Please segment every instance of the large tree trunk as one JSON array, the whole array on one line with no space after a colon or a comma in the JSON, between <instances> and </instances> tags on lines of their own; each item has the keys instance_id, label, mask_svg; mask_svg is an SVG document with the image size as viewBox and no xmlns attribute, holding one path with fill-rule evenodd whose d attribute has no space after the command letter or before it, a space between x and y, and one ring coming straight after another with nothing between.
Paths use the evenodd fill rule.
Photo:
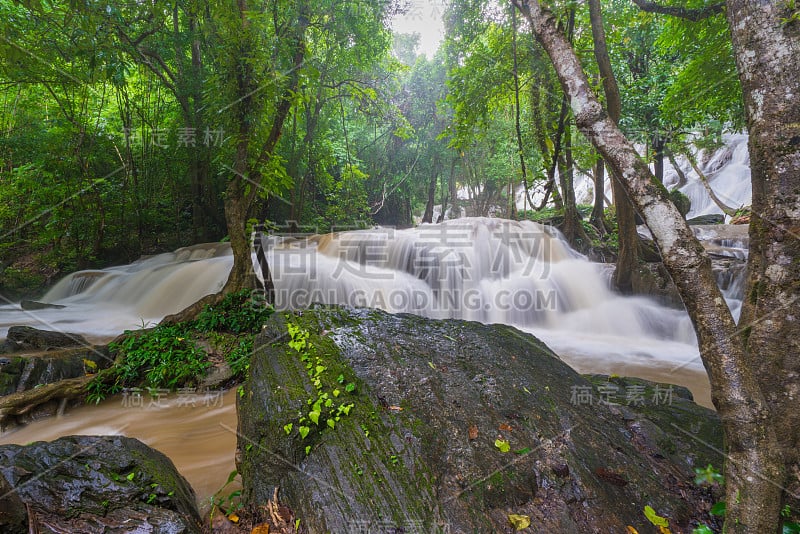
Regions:
<instances>
[{"instance_id":1,"label":"large tree trunk","mask_svg":"<svg viewBox=\"0 0 800 534\"><path fill-rule=\"evenodd\" d=\"M637 269L641 251L638 234L636 229L635 212L619 177L614 173L613 166L610 166L613 198L616 214L618 229L618 256L613 281L616 288L623 293L631 293L633 289L632 276ZM607 48L601 8L599 0L589 0L590 18L593 38L595 57L603 84L608 114L614 124L618 124L621 116L621 100L619 90L610 60Z\"/></svg>"},{"instance_id":2,"label":"large tree trunk","mask_svg":"<svg viewBox=\"0 0 800 534\"><path fill-rule=\"evenodd\" d=\"M512 0L530 22L537 37L551 58L564 90L568 95L578 127L603 156L609 166L621 177L628 194L650 229L662 255L664 264L676 284L696 330L701 357L710 377L713 401L722 420L727 449L726 471L729 475L726 484L727 501L733 515L726 517L726 528L731 532L778 532L781 489L774 483L785 478L774 422L769 419L768 407L751 367L748 363L740 334L714 278L709 260L693 233L632 145L608 116L593 93L574 50L557 28L553 15L542 7L538 1ZM783 204L782 211L787 214L797 210L797 192L792 192L790 208ZM774 341L782 344L781 354L786 354L787 339L782 335ZM764 6L753 7L748 17L754 18ZM784 88L779 78L771 78L772 87ZM795 151L793 170L796 182L798 159ZM768 359L768 353L753 353L757 357ZM757 341L761 350L769 341ZM780 297L788 296L779 291Z\"/></svg>"},{"instance_id":3,"label":"large tree trunk","mask_svg":"<svg viewBox=\"0 0 800 534\"><path fill-rule=\"evenodd\" d=\"M727 3L727 13L732 35L734 51L744 96L749 138L752 190L752 208L748 278L740 324L747 325L744 334L746 361L755 371L770 410L770 422L779 437L783 465L764 472L747 470L748 465L727 464L726 479L731 486L744 488L740 500L734 500L729 488L726 522L732 529L734 521L749 525L748 532L775 532L774 522L782 503L781 487L785 487L797 497L800 493L798 478L800 466L800 410L796 407L800 388L800 325L797 302L800 297L800 222L800 62L800 24L783 20L791 15L787 3L781 0L769 2L751 2L732 0ZM742 481L755 475L760 487Z\"/></svg>"}]
</instances>

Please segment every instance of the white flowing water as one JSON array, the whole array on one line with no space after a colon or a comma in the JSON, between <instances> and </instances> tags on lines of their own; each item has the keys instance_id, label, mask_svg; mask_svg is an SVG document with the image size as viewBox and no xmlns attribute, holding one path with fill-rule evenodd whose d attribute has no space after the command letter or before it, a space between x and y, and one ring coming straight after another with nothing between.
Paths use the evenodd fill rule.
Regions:
<instances>
[{"instance_id":1,"label":"white flowing water","mask_svg":"<svg viewBox=\"0 0 800 534\"><path fill-rule=\"evenodd\" d=\"M435 318L457 318L514 325L539 337L579 372L639 376L666 384L682 384L692 389L698 401L709 406L708 384L697 350L694 334L686 314L642 297L621 297L610 290L608 266L591 263L568 247L556 231L534 223L482 218L456 220L404 230L382 228L303 238L267 238L269 256L279 308L301 308L313 302L377 307L393 312L408 312ZM108 340L124 330L155 322L221 287L232 264L229 247L215 244L195 246L137 261L130 265L72 274L57 284L40 300L66 307L26 312L16 305L0 306L0 332L17 323L81 333L97 340ZM227 394L225 410L189 410L175 402L153 413L124 407L118 397L98 407L77 408L55 421L41 421L0 437L0 443L23 443L70 434L126 433L167 452L198 490L201 502L222 485L231 469L236 425L232 394ZM221 442L228 453L219 458Z\"/></svg>"}]
</instances>

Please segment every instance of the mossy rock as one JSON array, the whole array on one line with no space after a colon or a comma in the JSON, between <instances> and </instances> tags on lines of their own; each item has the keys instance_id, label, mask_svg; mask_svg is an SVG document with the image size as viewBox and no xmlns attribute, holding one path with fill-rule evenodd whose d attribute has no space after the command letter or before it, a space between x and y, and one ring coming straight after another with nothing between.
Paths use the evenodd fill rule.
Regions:
<instances>
[{"instance_id":1,"label":"mossy rock","mask_svg":"<svg viewBox=\"0 0 800 534\"><path fill-rule=\"evenodd\" d=\"M31 517L41 527L48 525L48 532L119 532L202 533L200 517L196 507L194 491L166 456L135 439L122 436L68 436L49 442L38 442L24 446L16 445L0 445L0 473L30 511ZM0 523L0 531L5 532L4 525Z\"/></svg>"},{"instance_id":2,"label":"mossy rock","mask_svg":"<svg viewBox=\"0 0 800 534\"><path fill-rule=\"evenodd\" d=\"M669 519L676 532L688 530L710 505L708 493L693 486L695 458L673 445L680 439L692 443L677 429L654 417L652 424L664 432L645 448L631 422L648 421L638 413L612 406L576 403L576 392L585 390L597 395L597 388L565 364L539 340L512 327L451 320L441 321L371 310L332 308L317 308L294 314L276 314L258 340L239 404L238 466L243 478L245 503L256 511L280 488L279 500L290 508L309 532L349 532L373 529L436 532L511 532L509 513L531 516L530 532L624 532L628 524L645 533L652 527L643 516L647 504ZM353 383L353 391L336 395L336 403L353 403L353 408L330 428L321 416L319 425L307 420L320 393ZM717 425L713 411L694 406L696 417ZM308 340L300 344L288 331L308 333ZM301 424L310 430L304 438L298 430ZM315 377L316 366L326 368Z\"/></svg>"}]
</instances>

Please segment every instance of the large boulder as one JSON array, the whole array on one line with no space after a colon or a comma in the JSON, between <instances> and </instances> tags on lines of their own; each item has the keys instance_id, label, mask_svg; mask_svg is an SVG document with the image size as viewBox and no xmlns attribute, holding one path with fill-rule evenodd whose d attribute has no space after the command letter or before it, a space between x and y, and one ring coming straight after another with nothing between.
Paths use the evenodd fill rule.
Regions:
<instances>
[{"instance_id":1,"label":"large boulder","mask_svg":"<svg viewBox=\"0 0 800 534\"><path fill-rule=\"evenodd\" d=\"M85 347L30 353L0 356L0 396L26 391L44 385L68 379L81 377L107 367L113 363L113 359L106 346L90 346Z\"/></svg>"},{"instance_id":2,"label":"large boulder","mask_svg":"<svg viewBox=\"0 0 800 534\"><path fill-rule=\"evenodd\" d=\"M528 532L625 532L628 524L645 533L654 529L642 512L647 505L669 519L674 532L688 532L696 520L706 520L711 496L693 484L694 466L721 465L719 423L714 413L680 395L666 403L667 385L617 386L616 398L576 373L536 338L510 327L453 320L437 321L409 315L391 315L380 311L318 308L299 314L275 314L258 340L239 404L239 438L237 458L246 503L255 511L274 498L276 488L280 488L279 499L310 533L380 532L511 532L510 514L526 515L532 520ZM626 404L627 393L637 394Z\"/></svg>"},{"instance_id":3,"label":"large boulder","mask_svg":"<svg viewBox=\"0 0 800 534\"><path fill-rule=\"evenodd\" d=\"M141 532L172 534L202 532L199 514L196 507L194 491L166 456L135 439L121 436L69 436L50 442L37 442L26 446L0 445L0 472L30 513L32 532L101 532L108 533ZM0 532L10 532L18 523L0 523ZM0 522L6 519L0 513Z\"/></svg>"},{"instance_id":4,"label":"large boulder","mask_svg":"<svg viewBox=\"0 0 800 534\"><path fill-rule=\"evenodd\" d=\"M38 351L72 347L85 347L91 344L80 334L43 330L28 326L11 326L8 331L5 342L0 348L0 352Z\"/></svg>"}]
</instances>

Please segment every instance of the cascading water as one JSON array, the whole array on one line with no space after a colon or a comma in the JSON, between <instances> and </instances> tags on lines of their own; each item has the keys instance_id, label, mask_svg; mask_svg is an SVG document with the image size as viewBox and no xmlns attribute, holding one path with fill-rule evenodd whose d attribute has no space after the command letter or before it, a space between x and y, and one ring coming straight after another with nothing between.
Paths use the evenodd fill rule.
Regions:
<instances>
[{"instance_id":1,"label":"cascading water","mask_svg":"<svg viewBox=\"0 0 800 534\"><path fill-rule=\"evenodd\" d=\"M95 341L106 341L124 331L155 324L166 315L179 311L208 294L216 292L222 287L233 262L229 244L211 243L182 248L175 251L141 259L128 265L98 270L81 271L69 275L60 281L39 300L45 303L63 305L64 309L23 310L17 305L0 305L0 338L5 336L10 325L28 325L43 329L80 333Z\"/></svg>"},{"instance_id":2,"label":"cascading water","mask_svg":"<svg viewBox=\"0 0 800 534\"><path fill-rule=\"evenodd\" d=\"M688 318L682 311L666 308L647 298L622 297L609 290L606 266L589 262L566 245L558 232L534 223L477 218L456 220L407 230L377 229L301 238L270 238L269 257L279 307L302 307L313 302L380 307L392 312L409 312L436 318L450 317L511 324L537 335L579 372L640 376L662 383L687 385L701 403L710 405L707 382ZM17 306L0 306L0 333L15 324L30 324L39 328L68 330L105 340L143 323L152 322L220 289L233 262L228 245L213 244L196 246L138 261L126 266L76 273L62 280L40 300L66 307L25 312ZM207 502L213 491L223 485L232 467L235 422L234 397L228 393L223 408L188 408L176 402L153 409L133 409L112 398L98 407L80 407L56 421L41 421L0 437L0 443L22 443L72 434L125 433L165 451L196 488L200 502ZM739 243L717 233L711 240L717 247ZM186 437L197 437L191 452L185 450Z\"/></svg>"},{"instance_id":3,"label":"cascading water","mask_svg":"<svg viewBox=\"0 0 800 534\"><path fill-rule=\"evenodd\" d=\"M705 158L702 152L695 156L717 198L727 206L734 209L750 205L752 200L748 146L748 136L744 134L732 134L724 136L725 145L710 156L706 162L702 163ZM697 175L683 158L679 158L678 162L688 179L687 184L681 187L680 191L687 195L691 202L691 208L686 217L690 218L705 215L724 213L711 198ZM665 174L664 183L668 187L678 182L677 172L670 166Z\"/></svg>"}]
</instances>

